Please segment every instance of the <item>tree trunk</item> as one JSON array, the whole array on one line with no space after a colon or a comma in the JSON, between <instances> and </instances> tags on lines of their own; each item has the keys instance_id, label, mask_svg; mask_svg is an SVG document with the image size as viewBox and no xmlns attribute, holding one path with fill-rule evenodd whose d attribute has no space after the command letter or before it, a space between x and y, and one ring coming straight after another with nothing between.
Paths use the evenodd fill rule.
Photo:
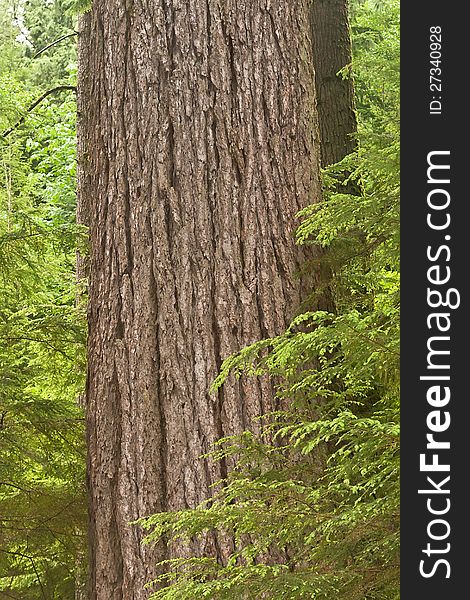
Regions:
<instances>
[{"instance_id":1,"label":"tree trunk","mask_svg":"<svg viewBox=\"0 0 470 600\"><path fill-rule=\"evenodd\" d=\"M156 575L155 562L170 556L174 549L141 546L141 532L128 522L155 512L193 507L211 494L209 486L224 475L224 465L199 458L217 438L250 429L252 417L276 408L271 383L255 379L233 381L214 397L207 392L224 358L255 340L282 332L302 297L302 288L311 290L315 282L301 283L295 273L308 252L294 244L295 215L300 208L320 198L319 167L319 140L316 115L309 0L184 0L94 0L92 12L83 17L79 39L79 202L89 220L91 245L90 256L87 422L91 560L90 600L122 600L146 598L143 586ZM206 550L224 556L224 540L208 539Z\"/></svg>"},{"instance_id":2,"label":"tree trunk","mask_svg":"<svg viewBox=\"0 0 470 600\"><path fill-rule=\"evenodd\" d=\"M357 128L354 99L354 91L352 79L348 77L344 79L336 74L343 68L351 65L352 57L348 7L348 0L314 0L312 11L312 35L318 111L321 142L321 162L323 167L336 163L356 148L356 141L353 135Z\"/></svg>"}]
</instances>

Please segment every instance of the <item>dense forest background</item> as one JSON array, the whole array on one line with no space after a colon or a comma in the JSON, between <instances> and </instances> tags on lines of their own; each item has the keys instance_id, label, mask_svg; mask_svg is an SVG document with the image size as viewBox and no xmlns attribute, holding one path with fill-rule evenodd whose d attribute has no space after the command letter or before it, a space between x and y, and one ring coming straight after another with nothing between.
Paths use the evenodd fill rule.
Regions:
<instances>
[{"instance_id":1,"label":"dense forest background","mask_svg":"<svg viewBox=\"0 0 470 600\"><path fill-rule=\"evenodd\" d=\"M323 202L307 207L298 215L297 243L323 246L322 261L334 301L334 311L306 311L301 305L287 331L273 338L262 339L225 360L212 392L240 377L268 378L274 383L282 409L263 417L254 430L220 440L210 459L235 465L211 501L185 511L161 512L131 526L146 528L148 544L180 544L218 532L234 540L228 560L224 564L206 555L168 560L152 590L152 598L299 598L398 599L399 501L399 158L399 9L397 0L353 0L350 10L354 60L336 75L354 80L358 130L351 154L323 170ZM86 599L87 557L87 503L83 399L86 371L86 288L77 278L76 256L87 254L87 228L76 224L76 37L77 3L73 0L0 0L0 381L0 597L24 599Z\"/></svg>"}]
</instances>

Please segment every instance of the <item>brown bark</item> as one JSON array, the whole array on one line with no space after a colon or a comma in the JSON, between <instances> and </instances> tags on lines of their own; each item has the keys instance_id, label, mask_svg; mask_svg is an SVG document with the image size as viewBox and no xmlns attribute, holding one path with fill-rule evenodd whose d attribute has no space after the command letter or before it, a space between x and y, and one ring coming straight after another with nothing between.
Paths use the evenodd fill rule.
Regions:
<instances>
[{"instance_id":1,"label":"brown bark","mask_svg":"<svg viewBox=\"0 0 470 600\"><path fill-rule=\"evenodd\" d=\"M312 35L318 111L321 142L321 162L323 167L336 163L355 149L356 141L353 135L357 128L354 99L353 81L350 77L344 79L336 74L343 68L351 65L352 57L348 7L348 0L313 0L312 17Z\"/></svg>"},{"instance_id":2,"label":"brown bark","mask_svg":"<svg viewBox=\"0 0 470 600\"><path fill-rule=\"evenodd\" d=\"M217 438L251 428L251 418L274 408L272 384L256 379L232 381L215 397L207 391L223 359L252 341L282 332L301 299L303 287L294 274L307 252L294 245L295 212L320 197L318 140L308 0L153 0L94 0L92 12L83 17L79 43L79 204L89 220L91 245L90 260L87 420L91 561L90 599L121 600L146 598L143 586L156 574L155 562L169 556L170 549L141 547L141 532L129 522L154 512L192 507L210 495L210 485L224 475L224 467L199 458ZM207 540L207 549L223 556L224 540Z\"/></svg>"}]
</instances>

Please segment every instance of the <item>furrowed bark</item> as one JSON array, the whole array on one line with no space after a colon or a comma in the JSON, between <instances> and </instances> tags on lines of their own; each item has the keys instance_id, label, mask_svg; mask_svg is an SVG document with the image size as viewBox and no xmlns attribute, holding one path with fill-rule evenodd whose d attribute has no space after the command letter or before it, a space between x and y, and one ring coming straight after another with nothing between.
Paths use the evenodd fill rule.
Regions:
<instances>
[{"instance_id":1,"label":"furrowed bark","mask_svg":"<svg viewBox=\"0 0 470 600\"><path fill-rule=\"evenodd\" d=\"M245 379L230 382L215 397L207 392L223 359L247 344L282 332L319 273L311 273L313 281L299 281L294 272L315 250L296 247L293 235L298 209L320 199L319 152L310 22L310 3L306 0L184 0L94 0L92 12L82 17L79 41L79 203L90 225L90 244L88 376L86 401L91 554L89 598L103 600L141 599L149 596L142 586L156 575L156 562L186 549L141 546L142 533L128 522L155 512L193 507L211 495L210 485L225 475L226 465L199 458L217 438L252 428L251 418L276 408L272 386L267 380ZM205 549L223 558L231 541L208 537Z\"/></svg>"}]
</instances>

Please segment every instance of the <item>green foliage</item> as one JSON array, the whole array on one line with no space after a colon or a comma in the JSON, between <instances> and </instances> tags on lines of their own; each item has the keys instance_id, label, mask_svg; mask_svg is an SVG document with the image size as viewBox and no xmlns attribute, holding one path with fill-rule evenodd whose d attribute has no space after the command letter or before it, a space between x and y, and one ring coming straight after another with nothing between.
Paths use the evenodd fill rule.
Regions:
<instances>
[{"instance_id":1,"label":"green foliage","mask_svg":"<svg viewBox=\"0 0 470 600\"><path fill-rule=\"evenodd\" d=\"M251 345L225 361L213 388L223 385L232 377L268 375L277 378L279 394L290 401L291 411L278 412L265 422L261 437L248 433L221 441L211 457L217 460L231 455L237 466L215 493L213 498L194 510L156 514L139 523L148 531L147 543L165 539L180 543L218 533L232 535L235 547L223 564L208 556L197 556L164 562L152 599L233 598L389 600L399 599L399 413L399 240L398 85L398 1L387 0L376 6L366 1L354 6L354 68L358 94L359 150L324 172L325 202L305 209L296 235L300 244L321 244L333 275L331 284L336 306L335 313L317 312L299 314L284 334ZM360 195L338 193L338 180L348 173L341 190L361 190Z\"/></svg>"},{"instance_id":2,"label":"green foliage","mask_svg":"<svg viewBox=\"0 0 470 600\"><path fill-rule=\"evenodd\" d=\"M82 14L87 12L91 10L92 6L92 0L75 0L73 11L74 14Z\"/></svg>"},{"instance_id":3,"label":"green foliage","mask_svg":"<svg viewBox=\"0 0 470 600\"><path fill-rule=\"evenodd\" d=\"M27 33L27 39L29 43L26 48L26 56L31 59L30 64L31 71L28 78L38 85L44 85L45 81L50 89L59 84L74 72L76 63L76 37L67 38L51 47L35 58L36 54L63 36L73 33L76 28L76 19L73 14L74 0L26 0L24 7L24 26Z\"/></svg>"},{"instance_id":4,"label":"green foliage","mask_svg":"<svg viewBox=\"0 0 470 600\"><path fill-rule=\"evenodd\" d=\"M149 540L167 536L182 542L214 530L233 534L236 548L225 565L206 558L194 558L169 561L170 570L159 578L160 582L170 582L171 586L156 591L152 597L181 599L198 598L322 598L397 598L398 506L398 460L397 449L398 427L393 414L378 413L371 417L360 417L346 408L335 416L308 422L308 414L279 415L285 425L276 425L277 438L284 442L281 446L264 444L246 435L239 439L221 441L224 449L218 456L237 453L239 468L213 500L193 511L155 515L144 522L144 526L152 530ZM319 444L333 446L326 468L320 469L318 455ZM266 556L278 557L278 562L266 561Z\"/></svg>"},{"instance_id":5,"label":"green foliage","mask_svg":"<svg viewBox=\"0 0 470 600\"><path fill-rule=\"evenodd\" d=\"M72 600L85 560L85 509L83 415L76 402L83 387L84 347L84 317L75 306L74 248L81 233L74 224L75 184L75 109L73 100L64 95L47 99L26 116L24 123L7 137L0 140L0 596L35 600L39 598ZM2 25L0 44L0 131L5 131L25 115L26 108L46 90L35 85L39 71L27 56L27 42L17 40L20 30L11 19L11 9Z\"/></svg>"}]
</instances>

